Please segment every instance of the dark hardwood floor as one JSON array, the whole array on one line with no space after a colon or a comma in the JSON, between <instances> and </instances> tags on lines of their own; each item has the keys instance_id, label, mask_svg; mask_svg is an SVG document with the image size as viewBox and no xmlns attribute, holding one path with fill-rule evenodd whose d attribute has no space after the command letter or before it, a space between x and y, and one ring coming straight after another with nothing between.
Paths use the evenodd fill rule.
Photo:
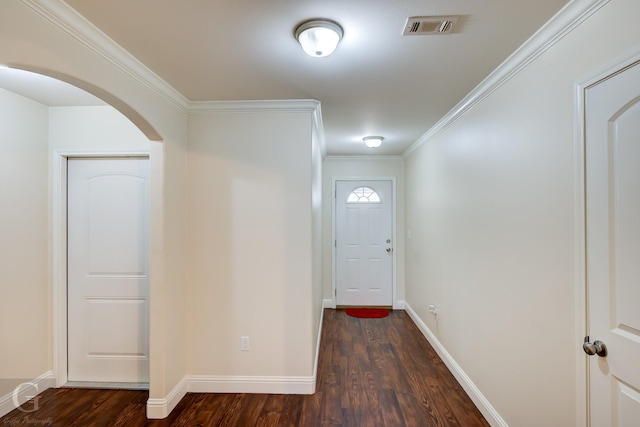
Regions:
<instances>
[{"instance_id":1,"label":"dark hardwood floor","mask_svg":"<svg viewBox=\"0 0 640 427\"><path fill-rule=\"evenodd\" d=\"M350 317L342 310L326 309L324 317L316 393L311 395L208 394L188 393L165 420L147 420L145 415L148 393L143 391L70 389L49 389L39 396L36 411L24 412L17 409L0 419L0 426L107 426L111 427L160 426L275 426L388 426L461 426L468 427L489 425L404 311L393 311L389 317L381 319L358 319ZM31 411L35 405L31 402L23 406Z\"/></svg>"}]
</instances>

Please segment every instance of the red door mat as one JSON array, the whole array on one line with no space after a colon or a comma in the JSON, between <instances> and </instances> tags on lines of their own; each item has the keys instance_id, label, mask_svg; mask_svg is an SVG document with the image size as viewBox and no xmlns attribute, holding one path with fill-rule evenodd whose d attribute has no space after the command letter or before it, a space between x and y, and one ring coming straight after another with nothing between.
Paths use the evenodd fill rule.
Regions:
<instances>
[{"instance_id":1,"label":"red door mat","mask_svg":"<svg viewBox=\"0 0 640 427\"><path fill-rule=\"evenodd\" d=\"M383 318L389 316L389 310L385 309L371 308L347 308L345 310L346 314L352 317L359 318Z\"/></svg>"}]
</instances>

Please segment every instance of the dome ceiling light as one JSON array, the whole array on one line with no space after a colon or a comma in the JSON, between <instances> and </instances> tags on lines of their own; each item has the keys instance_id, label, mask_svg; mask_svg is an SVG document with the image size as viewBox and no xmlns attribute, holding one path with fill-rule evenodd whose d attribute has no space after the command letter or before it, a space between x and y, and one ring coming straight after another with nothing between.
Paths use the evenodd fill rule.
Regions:
<instances>
[{"instance_id":1,"label":"dome ceiling light","mask_svg":"<svg viewBox=\"0 0 640 427\"><path fill-rule=\"evenodd\" d=\"M324 57L330 55L336 48L338 43L342 38L343 34L343 30L341 26L333 21L325 20L311 20L303 23L298 26L295 31L295 37L301 45L304 51L309 55L315 57Z\"/></svg>"},{"instance_id":2,"label":"dome ceiling light","mask_svg":"<svg viewBox=\"0 0 640 427\"><path fill-rule=\"evenodd\" d=\"M362 139L366 146L370 148L376 148L380 147L384 139L382 136L367 136Z\"/></svg>"}]
</instances>

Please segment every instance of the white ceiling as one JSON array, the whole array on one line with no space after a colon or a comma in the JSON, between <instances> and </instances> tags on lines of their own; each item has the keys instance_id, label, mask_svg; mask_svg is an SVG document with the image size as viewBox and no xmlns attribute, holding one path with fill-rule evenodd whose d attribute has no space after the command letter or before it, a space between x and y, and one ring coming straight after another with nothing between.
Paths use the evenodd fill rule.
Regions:
<instances>
[{"instance_id":1,"label":"white ceiling","mask_svg":"<svg viewBox=\"0 0 640 427\"><path fill-rule=\"evenodd\" d=\"M181 0L65 0L69 5L191 101L315 99L321 101L328 155L395 155L403 152L430 128L539 28L566 4L566 0ZM296 25L311 18L327 18L342 24L344 36L335 53L327 58L311 58L304 53L293 36ZM453 34L432 36L401 36L407 17L426 15L461 15ZM385 136L383 147L367 150L361 137L372 134Z\"/></svg>"}]
</instances>

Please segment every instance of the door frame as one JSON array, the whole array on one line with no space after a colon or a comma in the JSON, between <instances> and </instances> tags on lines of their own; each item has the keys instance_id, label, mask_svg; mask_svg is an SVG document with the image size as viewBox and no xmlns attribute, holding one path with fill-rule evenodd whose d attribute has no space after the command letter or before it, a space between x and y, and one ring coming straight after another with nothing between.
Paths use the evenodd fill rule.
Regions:
<instances>
[{"instance_id":1,"label":"door frame","mask_svg":"<svg viewBox=\"0 0 640 427\"><path fill-rule=\"evenodd\" d=\"M337 276L336 271L337 267L336 232L336 201L337 181L390 181L392 190L392 204L391 209L392 225L391 238L393 242L392 261L392 309L400 309L405 308L397 301L397 252L396 248L397 234L397 200L396 177L390 176L372 177L368 176L360 177L354 177L333 177L331 191L334 197L331 198L332 238L335 244L331 245L332 255L332 277L331 308L335 308L337 302L336 298L337 294Z\"/></svg>"},{"instance_id":2,"label":"door frame","mask_svg":"<svg viewBox=\"0 0 640 427\"><path fill-rule=\"evenodd\" d=\"M51 198L52 244L52 340L53 372L56 382L56 387L61 387L68 382L68 363L67 282L67 166L69 158L108 158L129 157L150 158L150 151L102 151L55 149L52 154L51 168L52 172ZM152 297L150 292L149 301Z\"/></svg>"},{"instance_id":3,"label":"door frame","mask_svg":"<svg viewBox=\"0 0 640 427\"><path fill-rule=\"evenodd\" d=\"M640 48L636 48L606 63L598 69L578 80L575 84L574 157L574 268L575 275L574 286L575 327L576 387L576 425L585 426L591 426L590 416L589 373L589 362L582 349L583 338L589 335L588 324L589 317L586 248L586 169L585 165L586 137L585 131L586 121L586 94L588 89L599 84L640 61Z\"/></svg>"}]
</instances>

